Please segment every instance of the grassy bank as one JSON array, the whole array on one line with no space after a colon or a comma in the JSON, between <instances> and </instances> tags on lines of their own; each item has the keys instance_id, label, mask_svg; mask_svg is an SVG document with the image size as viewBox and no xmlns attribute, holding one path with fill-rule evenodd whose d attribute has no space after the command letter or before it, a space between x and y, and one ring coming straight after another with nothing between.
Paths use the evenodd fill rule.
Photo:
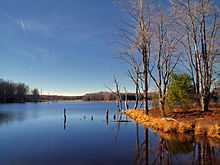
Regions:
<instances>
[{"instance_id":1,"label":"grassy bank","mask_svg":"<svg viewBox=\"0 0 220 165\"><path fill-rule=\"evenodd\" d=\"M157 115L156 116L153 110L149 115L147 115L142 111L144 110L129 110L124 113L128 116L128 117L145 126L146 127L152 128L153 130L162 132L166 133L185 134L191 134L195 135L204 136L215 138L220 140L220 113L208 113L200 115L196 115L195 113L190 113L183 115L176 114L174 115L169 115L169 117L163 118L162 118Z\"/></svg>"}]
</instances>

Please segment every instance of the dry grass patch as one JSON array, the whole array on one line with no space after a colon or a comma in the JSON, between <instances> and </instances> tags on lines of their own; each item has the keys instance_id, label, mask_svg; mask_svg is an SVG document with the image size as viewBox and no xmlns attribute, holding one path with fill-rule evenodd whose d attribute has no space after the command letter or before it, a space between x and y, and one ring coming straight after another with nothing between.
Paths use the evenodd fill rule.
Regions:
<instances>
[{"instance_id":1,"label":"dry grass patch","mask_svg":"<svg viewBox=\"0 0 220 165\"><path fill-rule=\"evenodd\" d=\"M178 132L183 133L189 133L194 131L194 125L191 123L179 122L178 127Z\"/></svg>"},{"instance_id":2,"label":"dry grass patch","mask_svg":"<svg viewBox=\"0 0 220 165\"><path fill-rule=\"evenodd\" d=\"M195 132L194 130L195 135L205 135L206 133L206 129L199 124L201 123L197 123L195 127Z\"/></svg>"},{"instance_id":3,"label":"dry grass patch","mask_svg":"<svg viewBox=\"0 0 220 165\"><path fill-rule=\"evenodd\" d=\"M186 135L191 133L198 136L201 135L206 135L209 137L220 139L220 124L211 122L207 123L207 120L202 119L198 118L200 119L194 117L193 120L190 117L191 121L185 118L165 118L160 118L159 116L153 115L150 112L150 115L146 115L143 110L129 110L124 113L132 119L139 123L144 125L146 127L151 128L155 131L157 131L167 133L173 133L177 135L182 134Z\"/></svg>"},{"instance_id":4,"label":"dry grass patch","mask_svg":"<svg viewBox=\"0 0 220 165\"><path fill-rule=\"evenodd\" d=\"M212 125L208 127L207 136L210 137L216 138L220 138L220 126L216 124L214 125Z\"/></svg>"}]
</instances>

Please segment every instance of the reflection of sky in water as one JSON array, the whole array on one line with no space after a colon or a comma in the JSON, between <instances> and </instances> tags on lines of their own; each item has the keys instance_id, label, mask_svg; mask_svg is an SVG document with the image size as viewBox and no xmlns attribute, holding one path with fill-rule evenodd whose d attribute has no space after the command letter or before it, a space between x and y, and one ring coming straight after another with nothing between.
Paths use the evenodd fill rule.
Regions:
<instances>
[{"instance_id":1,"label":"reflection of sky in water","mask_svg":"<svg viewBox=\"0 0 220 165\"><path fill-rule=\"evenodd\" d=\"M144 129L141 127L137 130L136 124L131 122L118 124L113 121L112 123L115 105L114 103L66 103L56 102L58 103L22 104L10 104L0 105L0 164L8 165L13 164L31 165L58 164L75 164L79 165L84 164L136 164L140 164L144 162L144 156L145 151L144 140ZM159 163L158 160L161 148L164 152L164 162L169 156L173 164L182 164L192 161L194 147L192 142L187 142L160 140L158 135L149 130L149 162L154 162ZM105 113L106 109L110 109L110 115L108 125L105 120ZM66 129L64 130L64 109L66 107ZM215 149L216 159L219 159L219 150ZM198 144L196 146L196 153L198 153ZM169 154L166 156L166 150L169 150ZM139 144L137 138L137 132L139 137ZM93 115L93 120L90 119Z\"/></svg>"}]
</instances>

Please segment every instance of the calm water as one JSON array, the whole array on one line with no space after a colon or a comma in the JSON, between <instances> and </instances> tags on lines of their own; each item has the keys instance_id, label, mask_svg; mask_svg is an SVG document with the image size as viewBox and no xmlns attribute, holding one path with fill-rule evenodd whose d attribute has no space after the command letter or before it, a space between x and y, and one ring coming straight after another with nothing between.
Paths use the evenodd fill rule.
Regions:
<instances>
[{"instance_id":1,"label":"calm water","mask_svg":"<svg viewBox=\"0 0 220 165\"><path fill-rule=\"evenodd\" d=\"M154 133L149 129L145 129L133 122L128 122L120 123L113 122L113 116L115 107L113 103L77 103L55 102L57 103L19 104L10 104L0 105L0 165L70 165L88 165L92 164L105 165L113 165L148 164L176 164L220 164L220 147L219 142L213 141L209 141L205 138L195 139L191 137L160 135ZM110 109L109 118L108 122L105 118L105 112L107 108ZM63 108L67 108L65 121ZM90 119L93 115L93 120Z\"/></svg>"}]
</instances>

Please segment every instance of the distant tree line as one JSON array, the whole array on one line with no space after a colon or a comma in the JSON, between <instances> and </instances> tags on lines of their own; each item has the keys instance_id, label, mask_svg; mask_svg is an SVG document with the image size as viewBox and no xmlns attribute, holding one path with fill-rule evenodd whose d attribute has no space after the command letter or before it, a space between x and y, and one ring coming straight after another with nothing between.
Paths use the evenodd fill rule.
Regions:
<instances>
[{"instance_id":1,"label":"distant tree line","mask_svg":"<svg viewBox=\"0 0 220 165\"><path fill-rule=\"evenodd\" d=\"M110 92L98 92L96 93L88 93L84 95L80 96L68 96L50 95L41 95L40 98L41 101L60 101L58 100L67 101L72 101L76 100L87 101L115 101L117 96L114 94ZM134 93L121 93L120 92L122 101L128 100L129 101L135 101L136 99L136 94ZM148 99L152 99L154 95L158 95L157 94L156 92L150 92L149 95ZM142 95L139 95L139 98L140 100L144 98L143 97Z\"/></svg>"},{"instance_id":2,"label":"distant tree line","mask_svg":"<svg viewBox=\"0 0 220 165\"><path fill-rule=\"evenodd\" d=\"M86 101L115 101L117 96L114 94L110 92L99 92L97 93L92 93L86 94L82 96L81 95L81 100ZM124 101L126 100L131 101L135 101L136 99L136 93L120 93L121 97L121 100ZM157 94L156 92L150 92L148 95L148 100L151 100L155 94L156 96ZM143 100L143 95L140 94L139 97L140 100Z\"/></svg>"},{"instance_id":3,"label":"distant tree line","mask_svg":"<svg viewBox=\"0 0 220 165\"><path fill-rule=\"evenodd\" d=\"M58 100L66 101L81 100L82 100L82 97L84 96L66 96L52 95L41 95L40 97L41 101L44 101L42 102L47 101L60 101Z\"/></svg>"},{"instance_id":4,"label":"distant tree line","mask_svg":"<svg viewBox=\"0 0 220 165\"><path fill-rule=\"evenodd\" d=\"M21 103L31 101L39 101L40 99L40 95L38 89L36 89L30 90L29 86L23 83L16 83L12 81L8 81L1 79L0 80L0 103Z\"/></svg>"},{"instance_id":5,"label":"distant tree line","mask_svg":"<svg viewBox=\"0 0 220 165\"><path fill-rule=\"evenodd\" d=\"M111 101L116 100L116 96L113 94L109 92L101 92L97 93L92 93L84 95L82 98L84 101ZM131 93L129 93L128 95L127 93L128 100L135 100L135 94ZM121 94L122 96L122 100L125 100L125 94Z\"/></svg>"}]
</instances>

